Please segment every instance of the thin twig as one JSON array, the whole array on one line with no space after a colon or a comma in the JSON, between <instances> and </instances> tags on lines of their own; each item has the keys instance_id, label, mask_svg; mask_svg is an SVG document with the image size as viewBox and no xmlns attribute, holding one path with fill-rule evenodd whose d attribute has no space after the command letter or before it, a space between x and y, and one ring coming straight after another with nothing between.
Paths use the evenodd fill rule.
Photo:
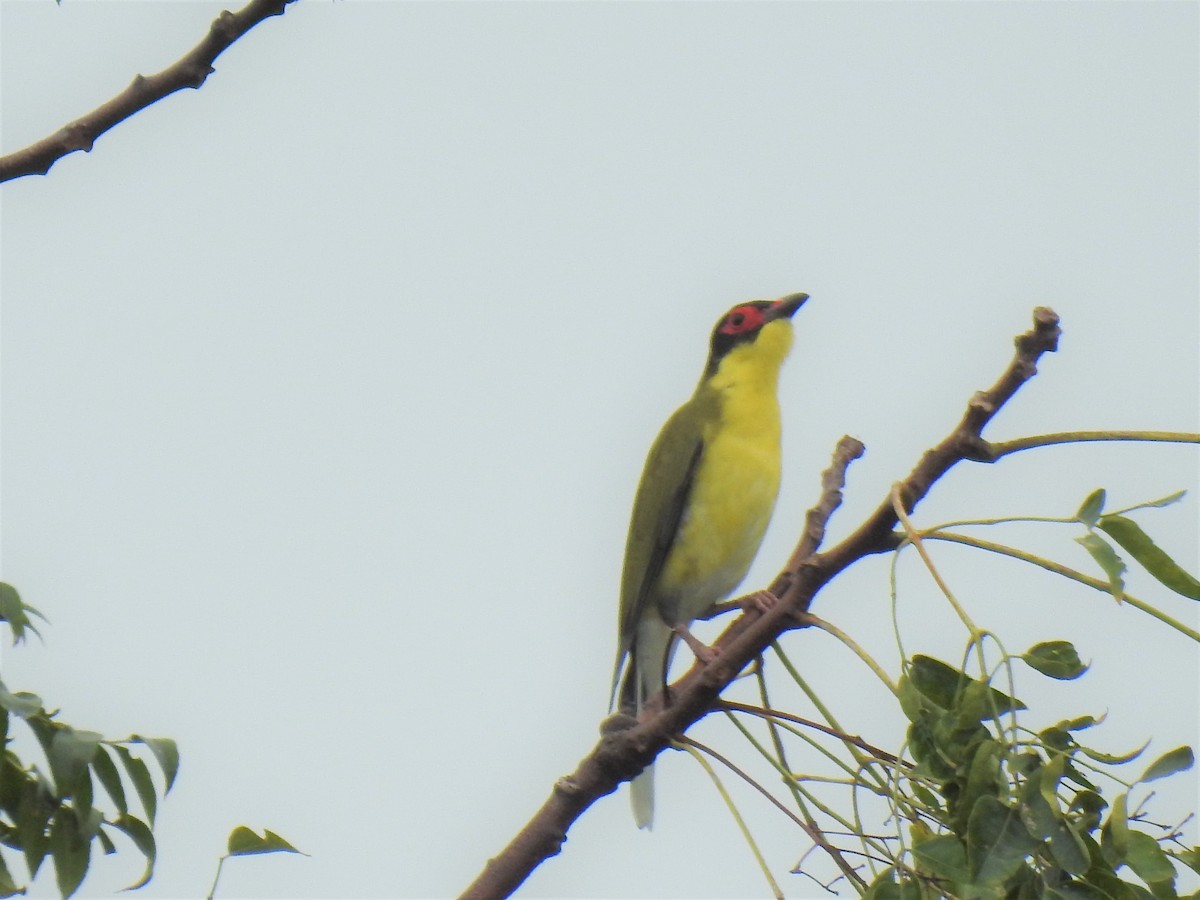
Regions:
<instances>
[{"instance_id":1,"label":"thin twig","mask_svg":"<svg viewBox=\"0 0 1200 900\"><path fill-rule=\"evenodd\" d=\"M675 741L704 752L723 764L727 768L757 790L807 834L811 840L831 857L846 877L853 880L861 887L865 887L866 883L841 855L841 851L828 842L818 825L810 819L802 819L786 807L765 788L747 773L722 754L685 736L681 736Z\"/></svg>"},{"instance_id":2,"label":"thin twig","mask_svg":"<svg viewBox=\"0 0 1200 900\"><path fill-rule=\"evenodd\" d=\"M819 731L846 743L850 743L862 750L890 764L901 762L896 756L870 744L859 736L847 734L817 722L775 709L766 709L733 701L719 700L716 705L717 709L741 712L761 717L768 720L775 719L786 721Z\"/></svg>"},{"instance_id":3,"label":"thin twig","mask_svg":"<svg viewBox=\"0 0 1200 900\"><path fill-rule=\"evenodd\" d=\"M1027 449L1066 443L1139 441L1148 442L1200 443L1200 434L1181 432L1116 430L1118 431L1086 431L1064 432L1036 435L1008 441L995 443L985 442L982 446L985 452L977 459L981 461L994 462L1007 455Z\"/></svg>"},{"instance_id":4,"label":"thin twig","mask_svg":"<svg viewBox=\"0 0 1200 900\"><path fill-rule=\"evenodd\" d=\"M1057 562L1005 545L958 533L940 531L924 533L925 539L952 542L974 547L1023 561L1080 583L1111 596L1111 584L1106 580L1093 577ZM1200 642L1200 633L1127 592L1122 592L1121 602L1138 609L1157 619L1173 629L1195 641Z\"/></svg>"},{"instance_id":5,"label":"thin twig","mask_svg":"<svg viewBox=\"0 0 1200 900\"><path fill-rule=\"evenodd\" d=\"M735 820L742 835L776 898L784 900L784 894L772 874L769 866L750 830L728 791L714 769L705 758L705 752L710 754L728 767L732 766L731 762L706 746L682 736L678 741L673 742L673 746L681 748L690 754L709 776ZM735 773L765 793L767 793L742 770L733 766ZM776 805L783 807L776 800Z\"/></svg>"}]
</instances>

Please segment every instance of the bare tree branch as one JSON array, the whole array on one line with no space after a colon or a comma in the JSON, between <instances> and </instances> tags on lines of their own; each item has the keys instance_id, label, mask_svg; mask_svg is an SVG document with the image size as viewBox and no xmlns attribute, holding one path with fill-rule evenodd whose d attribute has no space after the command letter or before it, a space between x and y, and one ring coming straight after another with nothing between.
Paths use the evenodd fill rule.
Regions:
<instances>
[{"instance_id":1,"label":"bare tree branch","mask_svg":"<svg viewBox=\"0 0 1200 900\"><path fill-rule=\"evenodd\" d=\"M670 703L664 706L662 693L651 700L637 724L626 728L613 717L602 726L602 739L572 774L559 779L547 801L497 857L493 857L461 897L479 900L509 896L541 862L560 851L570 825L593 803L639 773L671 740L719 705L719 693L781 634L797 625L796 614L806 612L818 591L838 574L863 557L895 548L897 519L890 493L854 533L826 552L818 553L828 520L840 503L848 465L864 451L861 443L845 436L839 443L830 467L823 475L820 501L808 514L805 530L795 553L769 589L781 601L765 612L750 607L727 628L717 642L718 656L707 665L698 664L669 688ZM923 455L915 468L898 486L905 511L911 511L940 477L961 460L987 460L986 443L980 434L989 421L1036 372L1036 364L1042 353L1055 351L1060 333L1057 314L1047 308L1036 308L1033 329L1017 337L1014 357L995 385L971 398L961 421L945 439Z\"/></svg>"},{"instance_id":2,"label":"bare tree branch","mask_svg":"<svg viewBox=\"0 0 1200 900\"><path fill-rule=\"evenodd\" d=\"M44 175L60 158L77 151L90 152L96 139L122 121L170 94L185 88L199 88L214 70L213 64L219 55L256 25L270 17L283 14L287 5L296 0L252 0L236 14L223 10L214 21L204 39L178 61L160 72L149 76L137 75L126 89L105 103L36 143L0 158L0 183L33 174Z\"/></svg>"}]
</instances>

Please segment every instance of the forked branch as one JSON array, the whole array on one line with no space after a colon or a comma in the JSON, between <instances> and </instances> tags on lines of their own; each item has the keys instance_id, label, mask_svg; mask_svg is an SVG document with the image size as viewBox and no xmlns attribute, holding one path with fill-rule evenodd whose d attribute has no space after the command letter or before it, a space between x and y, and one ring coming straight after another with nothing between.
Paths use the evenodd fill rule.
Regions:
<instances>
[{"instance_id":1,"label":"forked branch","mask_svg":"<svg viewBox=\"0 0 1200 900\"><path fill-rule=\"evenodd\" d=\"M785 631L800 626L796 616L807 611L819 589L860 558L895 548L897 517L890 494L849 537L825 552L819 552L829 518L840 504L847 467L864 451L861 442L843 436L823 477L821 494L816 506L808 514L805 530L787 566L769 588L780 602L764 613L752 608L732 622L716 643L720 654L706 666L697 665L670 688L670 704L665 706L661 694L649 702L640 720L631 727L615 727L611 719L598 744L580 763L575 772L558 780L549 798L501 853L488 861L483 871L461 896L477 900L509 896L542 861L559 852L570 826L591 804L637 774L673 740L710 711L721 708L719 696L726 686ZM938 445L925 453L910 474L897 486L905 510L911 512L941 476L961 460L986 459L981 431L998 411L1034 373L1041 354L1055 351L1060 333L1057 315L1047 307L1034 310L1034 328L1016 338L1016 354L992 388L974 395L959 423Z\"/></svg>"}]
</instances>

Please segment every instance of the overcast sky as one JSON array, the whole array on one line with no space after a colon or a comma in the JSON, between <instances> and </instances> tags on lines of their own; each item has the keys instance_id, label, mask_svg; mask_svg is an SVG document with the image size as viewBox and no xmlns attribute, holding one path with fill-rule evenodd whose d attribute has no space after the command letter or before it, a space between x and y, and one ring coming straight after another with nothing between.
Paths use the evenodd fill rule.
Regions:
<instances>
[{"instance_id":1,"label":"overcast sky","mask_svg":"<svg viewBox=\"0 0 1200 900\"><path fill-rule=\"evenodd\" d=\"M832 536L848 532L1000 373L1036 305L1051 305L1064 320L1061 348L993 424L994 439L1081 428L1200 429L1200 319L1197 308L1198 8L1195 3L303 3L237 42L202 89L170 96L51 170L2 187L2 575L51 618L44 642L4 651L4 683L38 693L69 722L119 738L133 731L178 739L184 768L159 817L160 860L149 898L202 894L233 825L273 828L313 856L235 860L223 878L222 897L444 897L463 888L592 745L607 702L626 519L644 455L660 423L693 389L716 317L737 301L809 291L783 381L785 476L777 514L746 588L764 586L787 559L839 435L864 440ZM1152 754L1200 739L1200 666L1195 645L1099 593L956 549L936 548L959 599L1015 653L1038 640L1071 638L1094 669L1070 685L1019 672L1032 728L1085 712L1110 716L1091 740L1114 753L1153 737ZM194 46L221 7L202 3L42 2L0 4L4 152L39 139ZM524 897L759 897L767 890L708 779L685 755L662 758L655 832L635 830L624 791L597 804L523 890ZM1195 447L1129 445L1051 448L953 472L919 511L920 524L965 517L1071 514L1091 488L1106 486L1115 508L1198 485ZM903 727L866 671L832 640L813 631L789 634L785 646L850 729L887 748L900 748ZM848 629L895 671L885 559L868 560L819 597L813 610ZM904 559L898 601L907 650L958 660L965 635L918 565ZM814 883L785 873L809 847L778 815L739 793L789 897L820 896ZM1140 519L1166 550L1197 571L1197 497ZM1069 527L990 534L1094 572ZM103 895L137 879L141 860L131 847L95 863L84 893ZM1197 627L1197 607L1133 572L1129 590ZM1161 785L1159 819L1179 818L1197 802L1195 777ZM695 733L735 757L749 753L727 726L707 723ZM49 867L36 893L53 894Z\"/></svg>"}]
</instances>

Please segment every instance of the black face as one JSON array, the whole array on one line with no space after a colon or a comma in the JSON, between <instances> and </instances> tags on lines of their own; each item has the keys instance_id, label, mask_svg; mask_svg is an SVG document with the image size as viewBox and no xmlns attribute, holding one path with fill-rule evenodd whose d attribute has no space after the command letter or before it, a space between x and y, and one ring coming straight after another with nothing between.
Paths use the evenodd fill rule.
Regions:
<instances>
[{"instance_id":1,"label":"black face","mask_svg":"<svg viewBox=\"0 0 1200 900\"><path fill-rule=\"evenodd\" d=\"M769 301L752 301L735 307L725 314L715 327L711 337L709 365L710 369L734 347L740 344L752 341L768 320L767 313L773 304Z\"/></svg>"},{"instance_id":2,"label":"black face","mask_svg":"<svg viewBox=\"0 0 1200 900\"><path fill-rule=\"evenodd\" d=\"M753 341L765 324L780 318L790 318L808 298L807 294L799 293L786 296L776 301L753 301L738 305L725 314L717 324L712 334L707 372L711 375L723 357L731 350L740 344Z\"/></svg>"}]
</instances>

